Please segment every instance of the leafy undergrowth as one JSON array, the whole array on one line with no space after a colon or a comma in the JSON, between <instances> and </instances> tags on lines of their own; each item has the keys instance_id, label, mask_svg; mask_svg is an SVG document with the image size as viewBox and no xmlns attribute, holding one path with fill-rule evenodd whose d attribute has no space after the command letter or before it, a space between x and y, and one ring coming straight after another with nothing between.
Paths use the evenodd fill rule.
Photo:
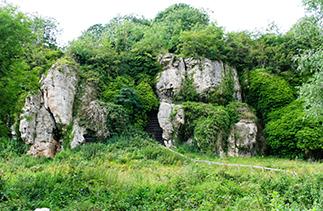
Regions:
<instances>
[{"instance_id":1,"label":"leafy undergrowth","mask_svg":"<svg viewBox=\"0 0 323 211\"><path fill-rule=\"evenodd\" d=\"M238 163L267 166L294 171L297 175L284 172L276 172L253 169L211 165L200 163L194 163L162 147L143 134L134 133L130 135L122 135L111 139L104 143L95 143L84 145L73 151L69 150L62 151L53 159L35 158L17 153L0 154L0 210L32 210L39 207L48 207L54 210L188 210L196 209L201 210L268 210L303 209L322 210L322 195L323 165L319 163L311 163L303 161L295 161L273 158L217 158L196 153L189 153L184 149L179 150L184 154L195 159L204 159L232 163Z\"/></svg>"}]
</instances>

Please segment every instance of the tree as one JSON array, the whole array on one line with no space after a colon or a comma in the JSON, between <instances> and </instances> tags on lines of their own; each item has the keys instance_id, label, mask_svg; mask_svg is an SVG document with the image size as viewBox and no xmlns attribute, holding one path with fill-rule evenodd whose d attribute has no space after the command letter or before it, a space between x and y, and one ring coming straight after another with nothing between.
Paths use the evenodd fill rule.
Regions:
<instances>
[{"instance_id":1,"label":"tree","mask_svg":"<svg viewBox=\"0 0 323 211\"><path fill-rule=\"evenodd\" d=\"M10 126L18 119L19 113L23 105L25 97L27 93L38 89L40 76L57 58L61 56L61 51L56 47L54 25L49 21L40 17L35 18L31 18L20 12L15 8L9 5L0 8L0 82L0 100L1 104L0 115L0 136L8 136Z\"/></svg>"},{"instance_id":2,"label":"tree","mask_svg":"<svg viewBox=\"0 0 323 211\"><path fill-rule=\"evenodd\" d=\"M27 43L30 43L32 36L31 29L30 31L31 20L22 13L18 11L14 7L10 6L6 6L1 8L0 9L0 41L1 39L0 46L0 77L8 71L9 71L10 65L16 60L23 56L26 49L25 47Z\"/></svg>"},{"instance_id":3,"label":"tree","mask_svg":"<svg viewBox=\"0 0 323 211\"><path fill-rule=\"evenodd\" d=\"M246 32L230 32L225 35L225 62L237 68L238 71L248 70L253 68L253 57L251 56L252 48L253 50L254 41L252 38L250 33Z\"/></svg>"},{"instance_id":4,"label":"tree","mask_svg":"<svg viewBox=\"0 0 323 211\"><path fill-rule=\"evenodd\" d=\"M49 48L56 49L57 47L57 37L56 37L59 31L58 28L58 24L55 19L51 18L44 18L39 16L36 16L32 17L31 29L35 37L34 41L36 45L44 45L44 46Z\"/></svg>"},{"instance_id":5,"label":"tree","mask_svg":"<svg viewBox=\"0 0 323 211\"><path fill-rule=\"evenodd\" d=\"M303 3L308 12L312 13L321 23L322 25L323 15L323 1L321 0L303 0Z\"/></svg>"},{"instance_id":6,"label":"tree","mask_svg":"<svg viewBox=\"0 0 323 211\"><path fill-rule=\"evenodd\" d=\"M206 12L192 7L186 4L181 3L177 4L171 6L158 14L154 20L153 25L162 25L166 33L162 33L165 35L164 39L167 43L167 49L171 52L176 52L179 41L179 36L181 32L190 30L197 26L207 26L209 22L209 18Z\"/></svg>"},{"instance_id":7,"label":"tree","mask_svg":"<svg viewBox=\"0 0 323 211\"><path fill-rule=\"evenodd\" d=\"M308 115L314 117L318 119L323 117L323 50L319 50L315 51L311 50L296 58L298 62L298 70L303 76L307 78L312 75L312 77L300 87L300 95L304 100L304 108Z\"/></svg>"},{"instance_id":8,"label":"tree","mask_svg":"<svg viewBox=\"0 0 323 211\"><path fill-rule=\"evenodd\" d=\"M185 31L181 33L179 39L178 52L185 57L191 57L198 58L203 57L208 58L212 60L222 59L224 48L223 50L224 45L223 32L222 28L218 27L214 25L210 25L202 28L199 27L190 31Z\"/></svg>"}]
</instances>

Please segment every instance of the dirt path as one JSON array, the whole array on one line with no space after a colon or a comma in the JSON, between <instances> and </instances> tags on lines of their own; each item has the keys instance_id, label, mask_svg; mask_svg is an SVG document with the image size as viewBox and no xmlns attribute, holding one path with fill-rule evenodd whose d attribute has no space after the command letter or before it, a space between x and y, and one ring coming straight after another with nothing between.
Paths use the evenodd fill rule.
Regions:
<instances>
[{"instance_id":1,"label":"dirt path","mask_svg":"<svg viewBox=\"0 0 323 211\"><path fill-rule=\"evenodd\" d=\"M271 171L281 172L290 173L294 175L297 175L296 172L292 171L284 170L285 169L272 168L263 166L255 165L242 164L230 163L218 162L206 160L194 159L187 156L171 149L165 147L165 148L174 153L186 159L196 163L205 163L209 165L230 166L228 167L241 167L258 169L262 170Z\"/></svg>"}]
</instances>

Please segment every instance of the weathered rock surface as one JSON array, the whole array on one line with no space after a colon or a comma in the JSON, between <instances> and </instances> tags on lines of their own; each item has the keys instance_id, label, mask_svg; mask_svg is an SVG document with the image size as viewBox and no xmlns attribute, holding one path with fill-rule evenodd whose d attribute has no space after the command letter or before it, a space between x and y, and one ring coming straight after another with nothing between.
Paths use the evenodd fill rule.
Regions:
<instances>
[{"instance_id":1,"label":"weathered rock surface","mask_svg":"<svg viewBox=\"0 0 323 211\"><path fill-rule=\"evenodd\" d=\"M167 54L160 59L160 62L164 67L163 71L158 75L156 87L157 93L161 101L158 114L158 119L160 126L163 130L163 138L165 145L169 147L173 145L176 138L176 132L181 125L184 125L184 111L180 105L174 105L174 97L178 94L182 87L185 80L189 77L191 78L197 94L199 95L203 95L207 94L221 86L221 85L228 75L232 80L233 98L236 100L241 101L241 90L238 75L235 69L228 66L219 61L212 61L208 59L204 59L198 60L190 58L177 58L172 54ZM226 153L222 148L222 144L218 151L218 155L239 156L248 156L256 154L257 148L257 133L258 131L253 112L246 108L242 108L241 112L253 118L241 118L240 121L233 125L227 142L223 143L223 147L228 149ZM188 141L192 141L192 136Z\"/></svg>"},{"instance_id":2,"label":"weathered rock surface","mask_svg":"<svg viewBox=\"0 0 323 211\"><path fill-rule=\"evenodd\" d=\"M74 121L73 130L73 139L71 143L71 148L75 148L81 144L86 142L87 141L85 137L86 136L95 136L89 138L103 139L109 136L111 134L110 133L107 127L107 111L105 107L97 100L95 100L90 102L87 106L84 106L82 113L81 113L79 118L78 118Z\"/></svg>"},{"instance_id":3,"label":"weathered rock surface","mask_svg":"<svg viewBox=\"0 0 323 211\"><path fill-rule=\"evenodd\" d=\"M180 90L183 82L185 78L186 69L184 61L182 58L178 59L175 59L175 56L171 54L167 54L163 57L162 57L160 62L164 65L164 71L161 72L158 77L158 81L156 85L157 93L160 99L171 102L173 98Z\"/></svg>"},{"instance_id":4,"label":"weathered rock surface","mask_svg":"<svg viewBox=\"0 0 323 211\"><path fill-rule=\"evenodd\" d=\"M78 82L77 73L76 67L71 65L63 64L55 64L48 72L47 76L42 78L41 83L41 89L44 95L44 103L46 108L50 110L54 117L57 124L65 125L69 124L72 120L72 114L75 96Z\"/></svg>"},{"instance_id":5,"label":"weathered rock surface","mask_svg":"<svg viewBox=\"0 0 323 211\"><path fill-rule=\"evenodd\" d=\"M31 149L27 153L32 155L37 156L53 157L56 152L60 148L59 143L55 136L55 131L56 127L55 122L49 111L44 107L43 97L41 93L31 96L27 97L21 118L19 129L21 136L22 140L27 144L31 145Z\"/></svg>"},{"instance_id":6,"label":"weathered rock surface","mask_svg":"<svg viewBox=\"0 0 323 211\"><path fill-rule=\"evenodd\" d=\"M60 134L64 128L66 126L72 122L72 115L74 99L77 85L77 68L73 65L57 63L48 72L46 76L41 79L41 91L35 95L27 97L25 103L20 119L19 130L23 141L31 146L28 153L35 156L53 157L61 148L60 138Z\"/></svg>"},{"instance_id":7,"label":"weathered rock surface","mask_svg":"<svg viewBox=\"0 0 323 211\"><path fill-rule=\"evenodd\" d=\"M184 112L181 106L182 105L177 105L168 103L163 101L160 104L158 115L158 119L160 127L164 130L162 135L164 142L164 143L167 147L171 147L174 143L174 139L176 131L180 126L180 125L184 124Z\"/></svg>"},{"instance_id":8,"label":"weathered rock surface","mask_svg":"<svg viewBox=\"0 0 323 211\"><path fill-rule=\"evenodd\" d=\"M256 153L257 145L257 141L256 139L258 130L256 124L253 120L242 119L234 125L231 131L230 135L228 139L228 153L227 151L228 156L248 156L255 155Z\"/></svg>"},{"instance_id":9,"label":"weathered rock surface","mask_svg":"<svg viewBox=\"0 0 323 211\"><path fill-rule=\"evenodd\" d=\"M197 93L201 95L209 92L220 86L223 81L225 76L229 74L233 77L234 93L234 98L241 101L241 89L236 70L226 65L219 61L212 61L208 59L203 59L199 60L190 58L177 58L172 54L167 54L161 58L160 62L164 67L163 71L158 75L156 87L157 93L160 99L165 101L172 102L174 97L178 94L182 87L184 82L185 78L190 77L193 79L193 83Z\"/></svg>"}]
</instances>

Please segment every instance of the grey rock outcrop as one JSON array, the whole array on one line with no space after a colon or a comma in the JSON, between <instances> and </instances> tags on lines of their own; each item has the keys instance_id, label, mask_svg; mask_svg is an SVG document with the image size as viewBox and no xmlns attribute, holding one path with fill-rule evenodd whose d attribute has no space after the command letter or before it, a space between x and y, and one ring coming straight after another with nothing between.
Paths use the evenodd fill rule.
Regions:
<instances>
[{"instance_id":1,"label":"grey rock outcrop","mask_svg":"<svg viewBox=\"0 0 323 211\"><path fill-rule=\"evenodd\" d=\"M102 139L107 138L110 134L109 128L107 128L107 119L108 113L103 103L97 100L97 89L96 91L97 84L94 82L87 82L80 86L83 94L80 98L81 105L73 124L73 129L72 131L73 137L70 145L72 149L82 144L87 142L85 136L94 136L98 139Z\"/></svg>"},{"instance_id":2,"label":"grey rock outcrop","mask_svg":"<svg viewBox=\"0 0 323 211\"><path fill-rule=\"evenodd\" d=\"M206 95L217 88L221 86L226 76L231 76L234 89L234 93L233 95L234 99L241 101L241 89L236 70L226 65L219 61L212 61L208 59L201 59L201 60L190 58L178 58L173 54L166 54L160 58L160 62L163 66L163 70L157 77L156 91L161 102L159 107L158 118L160 126L163 130L163 139L166 146L171 146L173 143L174 131L174 127L178 127L178 124L173 124L177 122L184 125L184 113L183 109L179 109L178 115L178 122L175 114L175 120L170 118L175 107L180 107L180 105L174 105L174 99L183 87L184 82L189 77L191 78L197 94L201 96Z\"/></svg>"},{"instance_id":3,"label":"grey rock outcrop","mask_svg":"<svg viewBox=\"0 0 323 211\"><path fill-rule=\"evenodd\" d=\"M169 147L173 146L174 142L174 137L176 136L176 132L179 127L183 124L184 124L184 110L183 110L181 105L177 105L165 102L161 102L160 105L158 114L158 118L159 124L163 131L162 135L165 146Z\"/></svg>"},{"instance_id":4,"label":"grey rock outcrop","mask_svg":"<svg viewBox=\"0 0 323 211\"><path fill-rule=\"evenodd\" d=\"M256 124L253 120L242 119L234 125L230 133L230 135L228 139L228 153L227 151L228 156L251 156L256 154L257 148L257 141L256 139L258 130Z\"/></svg>"},{"instance_id":5,"label":"grey rock outcrop","mask_svg":"<svg viewBox=\"0 0 323 211\"><path fill-rule=\"evenodd\" d=\"M238 100L241 100L241 89L236 70L233 68L226 65L219 61L212 61L208 59L203 59L199 60L190 58L176 58L176 56L172 54L167 54L160 58L160 62L164 67L163 71L157 76L157 82L156 87L157 93L160 99L165 101L172 102L181 89L186 78L191 77L195 88L197 93L200 95L206 94L211 91L219 87L224 80L225 77L229 75L232 76L234 89L234 93L233 97Z\"/></svg>"},{"instance_id":6,"label":"grey rock outcrop","mask_svg":"<svg viewBox=\"0 0 323 211\"><path fill-rule=\"evenodd\" d=\"M50 111L54 117L57 124L65 125L69 124L72 120L72 114L75 96L78 82L77 73L76 67L71 65L63 65L58 63L54 65L48 72L47 76L42 78L41 83L41 89L43 93L44 97L44 103L46 108L50 110Z\"/></svg>"},{"instance_id":7,"label":"grey rock outcrop","mask_svg":"<svg viewBox=\"0 0 323 211\"><path fill-rule=\"evenodd\" d=\"M80 106L79 112L78 116L80 116L86 117L86 110L88 110L88 108L91 102L95 100L97 96L96 84L93 82L89 82L87 83L81 84L80 88L82 95L80 98L80 102L82 102ZM87 129L85 124L82 124L82 122L79 117L78 117L74 120L72 132L73 136L73 137L70 145L72 149L86 142L86 140L84 136L87 132L86 131Z\"/></svg>"},{"instance_id":8,"label":"grey rock outcrop","mask_svg":"<svg viewBox=\"0 0 323 211\"><path fill-rule=\"evenodd\" d=\"M19 128L20 133L23 141L32 146L27 153L32 155L37 156L53 157L60 147L58 141L55 136L55 130L56 128L55 121L49 111L45 108L42 93L27 97L21 117Z\"/></svg>"},{"instance_id":9,"label":"grey rock outcrop","mask_svg":"<svg viewBox=\"0 0 323 211\"><path fill-rule=\"evenodd\" d=\"M74 101L78 79L77 76L77 69L75 65L68 64L56 63L41 80L41 90L35 95L27 97L25 103L20 119L19 130L23 141L31 146L28 153L35 156L53 157L61 148L60 138L60 134L68 124L72 123L72 114Z\"/></svg>"},{"instance_id":10,"label":"grey rock outcrop","mask_svg":"<svg viewBox=\"0 0 323 211\"><path fill-rule=\"evenodd\" d=\"M208 59L177 58L172 54L167 54L160 58L160 63L164 66L163 70L157 77L156 91L161 101L158 114L158 120L163 132L163 138L165 145L169 147L173 145L176 138L177 132L181 125L185 125L184 118L184 110L180 104L174 104L175 97L183 87L185 81L189 76L196 92L200 96L205 96L220 87L220 93L223 86L224 81L230 77L231 88L233 92L233 99L241 102L241 89L237 72L234 68L224 64L220 61L212 61ZM220 155L237 156L250 156L256 154L257 148L257 136L258 130L254 113L248 108L241 108L240 112L241 118L238 122L233 125L227 141L223 139L217 153ZM192 136L187 142L192 142Z\"/></svg>"},{"instance_id":11,"label":"grey rock outcrop","mask_svg":"<svg viewBox=\"0 0 323 211\"><path fill-rule=\"evenodd\" d=\"M73 139L71 143L71 148L75 148L81 144L86 142L85 136L90 135L95 136L95 138L99 139L103 139L109 136L111 134L110 133L107 127L107 111L105 107L97 100L94 100L89 103L84 109L81 115L81 116L76 119L75 120L73 126ZM88 134L89 131L92 134Z\"/></svg>"}]
</instances>

